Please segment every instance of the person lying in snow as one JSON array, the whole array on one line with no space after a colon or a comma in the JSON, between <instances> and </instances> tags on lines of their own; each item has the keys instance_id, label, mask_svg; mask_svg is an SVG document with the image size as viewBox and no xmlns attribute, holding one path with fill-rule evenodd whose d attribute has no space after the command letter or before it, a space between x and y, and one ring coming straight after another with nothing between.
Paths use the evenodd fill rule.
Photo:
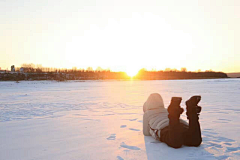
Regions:
<instances>
[{"instance_id":1,"label":"person lying in snow","mask_svg":"<svg viewBox=\"0 0 240 160\"><path fill-rule=\"evenodd\" d=\"M169 146L175 148L179 148L183 145L190 146L194 146L196 147L200 145L202 141L201 132L199 121L199 114L201 111L201 107L197 105L202 98L199 96L194 96L190 98L190 99L186 101L187 111L186 113L189 120L189 125L185 120L180 119L180 115L185 111L180 106L182 98L180 97L172 97L171 102L167 110L164 107L163 100L160 94L156 93L152 93L148 98L146 102L144 103L143 108L144 113L143 118L143 134L146 136L151 136L155 139L165 143Z\"/></svg>"}]
</instances>

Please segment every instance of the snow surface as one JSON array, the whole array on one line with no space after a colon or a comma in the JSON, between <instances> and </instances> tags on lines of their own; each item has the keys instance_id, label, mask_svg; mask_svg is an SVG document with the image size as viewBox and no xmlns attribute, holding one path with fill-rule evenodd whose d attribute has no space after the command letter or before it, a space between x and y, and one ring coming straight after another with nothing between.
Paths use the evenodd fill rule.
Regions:
<instances>
[{"instance_id":1,"label":"snow surface","mask_svg":"<svg viewBox=\"0 0 240 160\"><path fill-rule=\"evenodd\" d=\"M158 81L87 81L83 82L79 81L60 82L48 81L21 81L20 83L10 82L0 82L0 160L38 160L42 159L46 160L109 159L123 160L130 159L147 159L151 160L158 159L240 159L240 87L240 79L218 79L214 80L180 80ZM203 108L200 118L203 138L203 144L199 147L188 147L184 146L179 149L170 148L166 144L156 141L151 137L144 137L142 133L142 106L149 94L156 92L161 93L166 107L168 105L172 96L183 96L182 107L186 108L184 103L191 95L200 94L202 97L200 104ZM186 119L185 112L181 118Z\"/></svg>"}]
</instances>

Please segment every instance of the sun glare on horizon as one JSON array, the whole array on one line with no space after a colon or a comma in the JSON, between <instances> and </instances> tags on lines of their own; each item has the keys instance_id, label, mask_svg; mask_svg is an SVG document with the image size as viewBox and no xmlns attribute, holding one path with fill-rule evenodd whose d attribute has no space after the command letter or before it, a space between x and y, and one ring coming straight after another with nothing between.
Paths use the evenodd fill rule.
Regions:
<instances>
[{"instance_id":1,"label":"sun glare on horizon","mask_svg":"<svg viewBox=\"0 0 240 160\"><path fill-rule=\"evenodd\" d=\"M128 76L132 77L136 76L139 70L132 69L128 69L130 70L125 71Z\"/></svg>"},{"instance_id":2,"label":"sun glare on horizon","mask_svg":"<svg viewBox=\"0 0 240 160\"><path fill-rule=\"evenodd\" d=\"M56 0L52 0L52 3L40 2L33 0L28 5L24 5L20 2L13 5L13 1L5 1L0 5L0 9L3 13L0 18L4 25L0 25L3 36L0 36L1 45L0 50L0 68L4 70L9 70L11 65L20 66L25 63L28 64L32 63L55 68L69 68L76 67L80 68L97 67L109 68L113 71L118 71L125 72L130 76L136 75L139 69L143 68L160 70L167 68L180 68L185 67L189 70L193 71L202 70L211 70L227 72L240 72L240 54L237 54L240 50L235 44L240 42L240 38L236 38L239 33L240 22L236 12L240 8L237 4L233 9L231 5L227 5L227 1L223 3L219 2L217 6L213 3L206 1L202 1L201 4L191 1L182 3L172 3L168 1L142 1L136 4L135 1L112 1L108 0L95 3L95 1L82 1L76 4L76 0L71 0L60 3ZM226 8L222 9L223 4Z\"/></svg>"}]
</instances>

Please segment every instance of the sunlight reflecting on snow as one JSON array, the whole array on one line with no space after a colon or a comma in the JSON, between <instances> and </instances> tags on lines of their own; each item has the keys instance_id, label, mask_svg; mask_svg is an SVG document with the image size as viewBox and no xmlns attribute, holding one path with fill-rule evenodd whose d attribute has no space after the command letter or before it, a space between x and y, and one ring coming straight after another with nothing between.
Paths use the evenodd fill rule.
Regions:
<instances>
[{"instance_id":1,"label":"sunlight reflecting on snow","mask_svg":"<svg viewBox=\"0 0 240 160\"><path fill-rule=\"evenodd\" d=\"M237 158L240 154L240 137L237 133L240 131L239 120L240 108L239 110L240 79L217 79L215 80L180 80L158 81L87 81L83 82L75 81L64 82L44 81L23 81L19 83L11 82L0 82L0 159L43 159L156 159L160 156L167 158L176 158L190 159L199 156L205 159L216 159ZM166 107L168 106L172 96L180 96L183 98L182 107L185 108L184 102L191 96L196 94L202 96L202 100L200 104L203 108L200 118L203 138L203 143L199 148L189 147L184 147L177 150L169 148L165 144L157 142L150 137L144 137L142 133L142 106L149 95L154 92L161 93ZM181 118L186 120L185 111Z\"/></svg>"}]
</instances>

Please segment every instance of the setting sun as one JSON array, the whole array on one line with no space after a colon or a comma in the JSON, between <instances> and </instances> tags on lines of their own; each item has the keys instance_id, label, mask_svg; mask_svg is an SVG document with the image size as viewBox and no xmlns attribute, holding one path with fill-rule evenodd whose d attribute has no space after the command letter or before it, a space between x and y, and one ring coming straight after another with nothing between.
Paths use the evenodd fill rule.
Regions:
<instances>
[{"instance_id":1,"label":"setting sun","mask_svg":"<svg viewBox=\"0 0 240 160\"><path fill-rule=\"evenodd\" d=\"M131 77L132 77L136 76L139 70L134 69L130 69L126 71L127 75Z\"/></svg>"}]
</instances>

